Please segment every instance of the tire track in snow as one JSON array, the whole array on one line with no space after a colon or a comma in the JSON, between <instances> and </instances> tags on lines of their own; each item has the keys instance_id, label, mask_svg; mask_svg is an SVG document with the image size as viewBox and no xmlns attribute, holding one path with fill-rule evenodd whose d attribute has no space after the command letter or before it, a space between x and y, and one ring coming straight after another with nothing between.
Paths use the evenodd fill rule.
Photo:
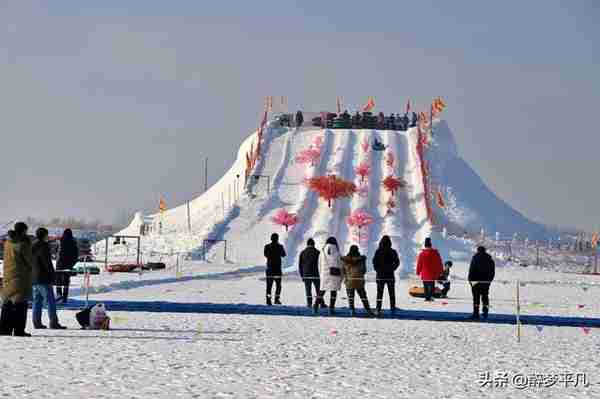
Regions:
<instances>
[{"instance_id":1,"label":"tire track in snow","mask_svg":"<svg viewBox=\"0 0 600 399\"><path fill-rule=\"evenodd\" d=\"M402 241L402 249L400 254L402 265L401 276L413 271L415 267L416 259L419 249L425 237L430 234L431 228L427 219L427 212L424 203L424 193L416 151L415 140L416 129L413 128L402 134L398 150L403 151L406 162L404 162L404 174L403 178L409 185L406 190L401 191L400 196L400 211L403 216L402 227L405 232L405 237Z\"/></svg>"},{"instance_id":2,"label":"tire track in snow","mask_svg":"<svg viewBox=\"0 0 600 399\"><path fill-rule=\"evenodd\" d=\"M353 132L356 136L354 147L354 157L357 162L353 167L357 166L368 158L368 163L372 169L373 167L372 162L373 158L369 153L363 154L361 146L362 142L366 139L368 140L368 133L361 129L359 132ZM372 214L372 212L369 208L368 197L368 190L367 193L367 199L357 194L354 195L350 203L350 212L362 209ZM368 256L368 243L370 239L370 234L371 227L369 226L366 232L361 232L361 237L366 235L367 239L362 243L357 243L351 242L354 244L358 244L361 251L364 255ZM361 178L354 172L355 177L354 182L357 187L361 188ZM368 189L372 186L372 182L369 175L364 184ZM348 235L352 236L352 229L347 225Z\"/></svg>"},{"instance_id":3,"label":"tire track in snow","mask_svg":"<svg viewBox=\"0 0 600 399\"><path fill-rule=\"evenodd\" d=\"M286 204L280 196L279 190L282 182L287 170L292 167L290 166L292 144L298 129L288 129L283 146L281 160L272 178L269 197L260 208L258 216L258 221L264 218L268 213L276 208Z\"/></svg>"},{"instance_id":4,"label":"tire track in snow","mask_svg":"<svg viewBox=\"0 0 600 399\"><path fill-rule=\"evenodd\" d=\"M335 201L334 206L335 216L333 217L334 227L330 230L337 239L341 251L344 255L351 244L352 244L348 226L346 222L346 218L352 210L351 205L353 198L345 198L340 200ZM357 152L357 144L356 133L351 130L341 130L338 134L343 137L343 134L347 136L346 142L343 151L341 164L339 164L338 175L345 180L350 181L354 181L354 172L353 161ZM356 193L353 197L357 196Z\"/></svg>"},{"instance_id":5,"label":"tire track in snow","mask_svg":"<svg viewBox=\"0 0 600 399\"><path fill-rule=\"evenodd\" d=\"M300 193L300 198L297 204L292 211L298 216L299 224L286 234L284 241L287 253L287 259L288 269L294 269L297 264L297 258L299 255L299 247L305 242L308 237L313 235L315 224L314 220L319 206L319 198L317 193L304 186ZM310 178L325 175L333 150L334 142L333 133L329 130L324 130L323 134L324 138L322 145L322 150L319 162L315 167L311 168L311 172L305 177Z\"/></svg>"},{"instance_id":6,"label":"tire track in snow","mask_svg":"<svg viewBox=\"0 0 600 399\"><path fill-rule=\"evenodd\" d=\"M369 208L375 221L371 224L369 231L368 256L372 257L378 244L378 241L382 235L384 218L380 209L381 202L385 194L382 188L382 183L384 176L385 161L384 152L374 151L371 147L371 163L372 167L370 180L372 184L369 191ZM376 130L372 130L371 135L372 139L379 138ZM384 138L381 141L385 144L387 140L383 134ZM372 264L369 264L369 269L372 269Z\"/></svg>"}]
</instances>

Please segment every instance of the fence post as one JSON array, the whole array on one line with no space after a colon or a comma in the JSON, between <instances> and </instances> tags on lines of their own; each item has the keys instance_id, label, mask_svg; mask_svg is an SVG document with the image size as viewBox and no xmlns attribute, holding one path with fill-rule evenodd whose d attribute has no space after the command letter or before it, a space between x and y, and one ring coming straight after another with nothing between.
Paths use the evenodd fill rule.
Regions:
<instances>
[{"instance_id":1,"label":"fence post","mask_svg":"<svg viewBox=\"0 0 600 399\"><path fill-rule=\"evenodd\" d=\"M520 285L519 280L516 280L516 326L517 342L521 343L520 342L521 338L521 333L520 312Z\"/></svg>"}]
</instances>

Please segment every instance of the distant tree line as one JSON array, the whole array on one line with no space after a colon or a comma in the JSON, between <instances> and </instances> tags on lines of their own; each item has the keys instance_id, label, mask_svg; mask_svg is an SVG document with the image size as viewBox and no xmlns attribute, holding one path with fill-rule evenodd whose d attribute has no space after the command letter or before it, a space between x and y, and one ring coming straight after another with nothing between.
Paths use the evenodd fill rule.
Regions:
<instances>
[{"instance_id":1,"label":"distant tree line","mask_svg":"<svg viewBox=\"0 0 600 399\"><path fill-rule=\"evenodd\" d=\"M114 232L118 230L118 226L111 224L107 224L98 219L98 220L89 221L72 217L54 217L46 219L31 217L27 217L24 222L30 226L43 226L53 228L69 228L78 230L102 232Z\"/></svg>"}]
</instances>

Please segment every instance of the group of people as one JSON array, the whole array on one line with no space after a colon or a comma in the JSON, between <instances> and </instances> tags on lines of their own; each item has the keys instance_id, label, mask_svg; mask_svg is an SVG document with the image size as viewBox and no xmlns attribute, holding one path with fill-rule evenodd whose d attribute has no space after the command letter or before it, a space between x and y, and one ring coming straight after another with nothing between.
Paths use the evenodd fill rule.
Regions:
<instances>
[{"instance_id":1,"label":"group of people","mask_svg":"<svg viewBox=\"0 0 600 399\"><path fill-rule=\"evenodd\" d=\"M360 298L368 315L381 317L384 292L386 288L389 296L390 310L392 315L396 314L395 273L400 264L398 253L392 246L392 242L389 236L382 236L371 262L376 273L376 312L372 311L365 287L365 275L367 271L367 257L361 254L358 246L352 245L346 255L342 255L337 241L335 237L328 237L321 251L316 249L314 240L309 238L305 248L299 255L298 271L304 283L306 296L306 306L312 309L314 314L318 314L320 309L328 308L329 314L334 315L338 291L345 285L351 314L356 316L355 303L356 294ZM449 260L443 264L438 250L433 248L431 238L426 238L423 249L417 257L416 273L422 280L425 301L433 301L436 282L442 283L443 288L439 294L445 298L450 289L449 275L453 263ZM470 319L479 319L480 304L483 303L483 317L487 318L489 310L489 287L495 275L495 263L484 247L479 247L470 264L468 279L471 286L473 298L473 312ZM264 247L264 255L266 259L266 302L268 306L281 304L282 259L286 256L285 248L279 241L279 235L274 232L271 236L271 242ZM329 306L325 301L325 296L329 292ZM275 298L272 302L273 285L275 285Z\"/></svg>"},{"instance_id":2,"label":"group of people","mask_svg":"<svg viewBox=\"0 0 600 399\"><path fill-rule=\"evenodd\" d=\"M390 130L405 131L417 125L418 121L418 116L415 112L400 114L402 113L385 115L382 111L375 115L370 112L356 112L353 116L346 110L340 114L326 112L312 119L312 126L335 129L371 129ZM295 115L291 114L282 114L278 118L280 126L293 127L302 127L304 123L304 115L302 111L298 110Z\"/></svg>"},{"instance_id":3,"label":"group of people","mask_svg":"<svg viewBox=\"0 0 600 399\"><path fill-rule=\"evenodd\" d=\"M38 228L33 239L27 234L28 226L22 222L17 222L12 230L8 232L8 238L4 244L3 278L0 293L1 312L0 317L0 335L31 336L25 331L27 323L28 303L32 301L32 321L35 329L43 329L48 328L42 322L42 309L45 304L48 308L49 329L66 329L59 322L56 309L56 302L66 303L68 299L69 281L68 274L56 273L52 260L48 229L42 227ZM71 230L66 228L61 239L56 270L69 270L73 268L79 259L79 251ZM54 295L53 285L56 285L57 296Z\"/></svg>"}]
</instances>

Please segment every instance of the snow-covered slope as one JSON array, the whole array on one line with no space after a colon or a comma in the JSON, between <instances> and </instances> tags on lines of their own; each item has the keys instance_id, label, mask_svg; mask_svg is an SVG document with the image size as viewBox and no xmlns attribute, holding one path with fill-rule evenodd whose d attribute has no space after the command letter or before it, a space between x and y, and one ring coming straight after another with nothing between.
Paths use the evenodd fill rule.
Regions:
<instances>
[{"instance_id":1,"label":"snow-covered slope","mask_svg":"<svg viewBox=\"0 0 600 399\"><path fill-rule=\"evenodd\" d=\"M465 230L471 233L478 232L483 228L487 234L494 234L498 231L503 238L511 237L516 231L521 237L538 238L544 238L552 233L545 226L531 221L497 196L493 191L488 188L477 173L458 155L458 151L454 136L446 122L442 121L435 125L431 146L427 149L427 157L431 174L431 185L434 190L441 189L446 205L446 209L442 210L438 208L436 212L440 225L447 226L449 230L459 232Z\"/></svg>"},{"instance_id":2,"label":"snow-covered slope","mask_svg":"<svg viewBox=\"0 0 600 399\"><path fill-rule=\"evenodd\" d=\"M227 240L227 262L253 264L264 264L262 249L272 232L278 232L288 252L287 267L294 268L300 251L309 237L315 238L319 248L330 235L337 237L344 252L358 239L345 221L351 212L362 208L375 219L370 226L362 229L361 251L372 256L382 235L390 235L402 258L401 275L412 270L417 252L424 238L432 233L432 227L428 220L420 166L416 150L417 136L416 128L406 132L375 130L325 130L317 128L287 129L270 124L263 137L262 154L251 174L269 177L269 191L266 178L251 179L244 188L244 173L247 152L256 145L257 136L255 132L241 144L235 163L229 171L205 193L190 203L191 232L188 228L187 204L156 215L144 216L139 213L122 233L138 235L141 222L153 219L154 231L142 240L143 254L189 252L200 257L204 239ZM445 122L435 124L435 134L427 153L433 187L442 187L448 206L444 209L435 209L440 226L477 231L483 227L487 232L500 231L508 235L518 231L532 236L545 233L543 227L529 221L495 196L468 165L459 156L453 136ZM367 162L372 169L363 194L335 201L331 208L304 184L306 178L331 174L361 185L354 168L361 162ZM404 179L409 185L395 196L396 207L393 214L387 214L385 204L390 195L383 190L381 182L388 174ZM311 167L295 163L296 154L314 143L319 137L322 141L320 159ZM287 232L270 220L280 208L297 214L300 222ZM222 243L209 246L207 260L223 261ZM386 146L386 151L364 150L361 144L367 141L372 144L376 138ZM110 257L123 253L123 247L111 246ZM387 153L393 154L395 161L391 168L385 163Z\"/></svg>"}]
</instances>

